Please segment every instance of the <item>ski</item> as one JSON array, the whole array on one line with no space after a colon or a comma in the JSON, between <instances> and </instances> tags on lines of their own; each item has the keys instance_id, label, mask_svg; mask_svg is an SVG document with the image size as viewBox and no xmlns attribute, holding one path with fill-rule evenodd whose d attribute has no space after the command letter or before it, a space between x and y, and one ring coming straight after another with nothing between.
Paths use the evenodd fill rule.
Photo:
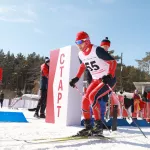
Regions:
<instances>
[{"instance_id":1,"label":"ski","mask_svg":"<svg viewBox=\"0 0 150 150\"><path fill-rule=\"evenodd\" d=\"M93 139L100 140L111 140L114 138L103 136L67 136L69 137L54 138L45 138L37 139L29 140L25 140L26 143L37 144L44 143L42 144L47 143L64 142L70 141L83 140Z\"/></svg>"}]
</instances>

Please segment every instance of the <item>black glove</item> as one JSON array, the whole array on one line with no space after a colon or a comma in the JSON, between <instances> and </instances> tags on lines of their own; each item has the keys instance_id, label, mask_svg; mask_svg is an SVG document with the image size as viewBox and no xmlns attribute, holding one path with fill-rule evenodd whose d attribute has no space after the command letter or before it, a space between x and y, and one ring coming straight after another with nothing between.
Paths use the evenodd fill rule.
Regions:
<instances>
[{"instance_id":1,"label":"black glove","mask_svg":"<svg viewBox=\"0 0 150 150\"><path fill-rule=\"evenodd\" d=\"M76 83L80 80L78 79L80 78L76 77L72 79L71 79L70 83L69 81L70 86L74 88Z\"/></svg>"},{"instance_id":2,"label":"black glove","mask_svg":"<svg viewBox=\"0 0 150 150\"><path fill-rule=\"evenodd\" d=\"M105 84L109 84L107 83L112 79L112 75L110 74L106 75L105 74L102 78L102 82Z\"/></svg>"}]
</instances>

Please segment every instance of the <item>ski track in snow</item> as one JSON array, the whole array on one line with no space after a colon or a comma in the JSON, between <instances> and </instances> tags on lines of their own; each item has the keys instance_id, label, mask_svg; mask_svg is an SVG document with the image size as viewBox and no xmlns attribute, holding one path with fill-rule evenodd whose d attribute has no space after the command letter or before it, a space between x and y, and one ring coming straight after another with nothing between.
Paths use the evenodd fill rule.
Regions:
<instances>
[{"instance_id":1,"label":"ski track in snow","mask_svg":"<svg viewBox=\"0 0 150 150\"><path fill-rule=\"evenodd\" d=\"M30 112L26 110L23 110L24 113L29 122L30 123L0 123L0 150L98 150L99 149L106 150L150 150L150 127L143 127L142 129L148 138L146 139L141 133L138 128L134 127L118 127L118 131L110 133L106 130L104 130L104 135L106 135L116 137L115 140L99 140L93 139L74 141L60 142L54 143L34 144L30 144L23 141L24 140L36 139L43 138L51 138L62 137L71 135L76 134L76 132L82 129L82 127L78 127L70 126L67 127L63 126L57 126L53 124L45 123L45 119L37 119L33 118L33 116L34 112ZM21 141L16 141L19 140Z\"/></svg>"}]
</instances>

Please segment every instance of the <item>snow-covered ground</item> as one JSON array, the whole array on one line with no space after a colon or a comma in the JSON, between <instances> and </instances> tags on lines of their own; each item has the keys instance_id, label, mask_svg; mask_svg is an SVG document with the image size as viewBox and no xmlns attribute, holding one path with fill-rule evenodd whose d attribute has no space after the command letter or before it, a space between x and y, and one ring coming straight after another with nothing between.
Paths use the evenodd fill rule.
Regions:
<instances>
[{"instance_id":1,"label":"snow-covered ground","mask_svg":"<svg viewBox=\"0 0 150 150\"><path fill-rule=\"evenodd\" d=\"M93 139L91 140L73 141L55 143L37 144L30 144L23 141L16 141L16 139L25 140L43 138L50 138L68 136L74 134L82 128L83 127L75 127L71 126L67 127L62 127L64 126L59 127L53 124L45 123L45 119L36 119L32 116L34 112L30 112L26 110L21 110L24 114L29 122L30 123L0 123L0 150L150 150L150 128L146 127L141 129L144 131L148 138L146 139L141 133L138 128L134 127L118 127L118 128L117 132L109 133L106 129L104 132L105 135L116 137L115 140L110 141L106 140L99 140ZM7 109L5 108L4 107L3 111ZM17 111L19 110L15 110L13 111Z\"/></svg>"}]
</instances>

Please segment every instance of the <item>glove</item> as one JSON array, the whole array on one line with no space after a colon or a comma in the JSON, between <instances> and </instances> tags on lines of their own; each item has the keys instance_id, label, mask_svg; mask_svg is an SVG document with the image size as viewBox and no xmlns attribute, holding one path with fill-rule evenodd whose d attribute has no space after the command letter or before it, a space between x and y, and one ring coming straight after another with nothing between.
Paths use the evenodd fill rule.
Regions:
<instances>
[{"instance_id":1,"label":"glove","mask_svg":"<svg viewBox=\"0 0 150 150\"><path fill-rule=\"evenodd\" d=\"M70 80L72 81L69 82L70 86L74 88L75 86L75 82L76 84L79 80L79 78L77 77L74 78Z\"/></svg>"},{"instance_id":2,"label":"glove","mask_svg":"<svg viewBox=\"0 0 150 150\"><path fill-rule=\"evenodd\" d=\"M107 83L112 79L112 75L110 74L106 75L105 74L102 78L102 82L105 84L109 84Z\"/></svg>"}]
</instances>

